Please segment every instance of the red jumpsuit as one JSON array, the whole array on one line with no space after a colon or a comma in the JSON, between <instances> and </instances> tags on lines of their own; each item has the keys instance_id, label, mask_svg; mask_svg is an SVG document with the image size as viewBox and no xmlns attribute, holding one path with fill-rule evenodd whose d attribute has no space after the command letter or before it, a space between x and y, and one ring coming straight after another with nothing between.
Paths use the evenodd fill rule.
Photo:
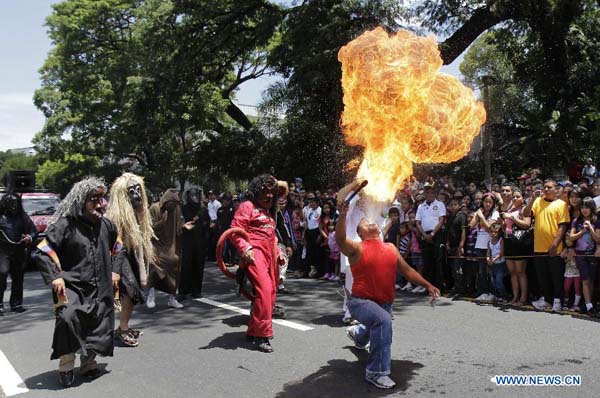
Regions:
<instances>
[{"instance_id":1,"label":"red jumpsuit","mask_svg":"<svg viewBox=\"0 0 600 398\"><path fill-rule=\"evenodd\" d=\"M275 221L270 215L268 211L257 207L252 201L245 201L238 207L230 227L240 227L249 234L249 242L238 235L232 235L232 241L241 255L251 246L253 250L255 260L253 264L249 264L247 270L247 277L254 286L255 296L248 326L247 335L255 337L273 337L272 322L272 311L275 304L278 281L277 246L277 241L275 229Z\"/></svg>"}]
</instances>

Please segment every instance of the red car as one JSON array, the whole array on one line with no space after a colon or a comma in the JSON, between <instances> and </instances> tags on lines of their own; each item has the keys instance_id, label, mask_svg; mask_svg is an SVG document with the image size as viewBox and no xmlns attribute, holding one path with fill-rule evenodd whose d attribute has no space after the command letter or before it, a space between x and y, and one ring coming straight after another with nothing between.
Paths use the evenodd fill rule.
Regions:
<instances>
[{"instance_id":1,"label":"red car","mask_svg":"<svg viewBox=\"0 0 600 398\"><path fill-rule=\"evenodd\" d=\"M59 195L53 193L43 192L37 192L33 193L21 193L22 204L25 212L30 216L36 227L38 234L38 238L43 237L49 220L56 210L60 201Z\"/></svg>"}]
</instances>

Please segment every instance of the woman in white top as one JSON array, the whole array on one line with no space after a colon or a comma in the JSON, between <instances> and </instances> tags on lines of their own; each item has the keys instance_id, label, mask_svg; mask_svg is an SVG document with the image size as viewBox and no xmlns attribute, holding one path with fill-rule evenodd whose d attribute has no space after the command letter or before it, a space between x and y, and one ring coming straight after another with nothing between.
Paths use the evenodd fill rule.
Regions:
<instances>
[{"instance_id":1,"label":"woman in white top","mask_svg":"<svg viewBox=\"0 0 600 398\"><path fill-rule=\"evenodd\" d=\"M496 209L496 199L493 193L485 193L482 198L482 203L480 208L476 211L470 224L470 228L477 228L477 236L475 246L477 257L481 257L478 261L479 272L477 278L477 286L478 296L476 300L487 301L491 301L496 298L491 294L492 288L490 285L488 277L488 267L486 259L488 244L490 237L489 232L492 225L495 221L499 219L499 213Z\"/></svg>"}]
</instances>

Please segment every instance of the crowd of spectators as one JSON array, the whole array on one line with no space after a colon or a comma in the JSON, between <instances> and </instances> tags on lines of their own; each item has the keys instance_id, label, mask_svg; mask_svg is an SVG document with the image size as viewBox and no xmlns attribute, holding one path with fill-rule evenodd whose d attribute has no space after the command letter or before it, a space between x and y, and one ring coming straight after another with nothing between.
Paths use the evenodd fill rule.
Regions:
<instances>
[{"instance_id":1,"label":"crowd of spectators","mask_svg":"<svg viewBox=\"0 0 600 398\"><path fill-rule=\"evenodd\" d=\"M565 177L554 179L543 175L540 169L532 169L511 180L500 174L489 182L465 181L453 176L428 177L420 179L413 177L398 191L394 200L385 210L386 223L382 227L383 239L396 245L407 262L443 292L452 297L472 298L484 302L498 302L518 306L528 305L557 312L567 310L597 315L594 288L598 284L596 248L600 238L600 222L596 213L600 206L600 180L589 158L584 166L574 166L572 161ZM287 274L299 278L315 278L337 282L345 277L340 271L340 254L335 242L335 225L337 221L335 189L306 190L300 177L291 182L287 201L282 203L281 213L291 236L292 247ZM221 201L211 193L207 204L211 221L209 258L214 257L214 247L220 233L224 231L243 195L221 194ZM424 287L411 285L398 277L397 290L424 294ZM220 202L225 202L228 211L221 212L226 220L219 220Z\"/></svg>"}]
</instances>

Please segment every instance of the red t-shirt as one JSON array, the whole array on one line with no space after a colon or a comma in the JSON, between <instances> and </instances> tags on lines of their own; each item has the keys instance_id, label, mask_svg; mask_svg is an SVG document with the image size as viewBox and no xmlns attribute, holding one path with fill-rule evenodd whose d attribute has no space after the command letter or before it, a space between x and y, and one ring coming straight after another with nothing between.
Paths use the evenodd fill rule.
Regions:
<instances>
[{"instance_id":1,"label":"red t-shirt","mask_svg":"<svg viewBox=\"0 0 600 398\"><path fill-rule=\"evenodd\" d=\"M397 250L390 244L377 239L363 241L361 244L361 256L358 262L351 266L351 270L353 278L352 295L359 298L369 299L381 304L393 303L395 296L395 285L398 256Z\"/></svg>"}]
</instances>

